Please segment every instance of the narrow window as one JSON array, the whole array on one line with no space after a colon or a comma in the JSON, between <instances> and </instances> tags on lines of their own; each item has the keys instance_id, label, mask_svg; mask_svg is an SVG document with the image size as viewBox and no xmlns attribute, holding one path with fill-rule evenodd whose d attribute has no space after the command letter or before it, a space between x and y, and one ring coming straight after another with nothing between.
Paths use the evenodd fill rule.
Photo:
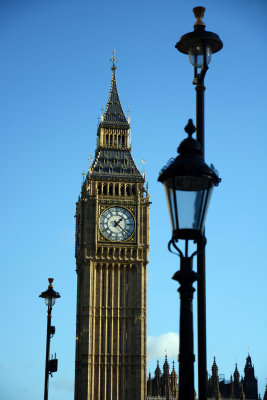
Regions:
<instances>
[{"instance_id":1,"label":"narrow window","mask_svg":"<svg viewBox=\"0 0 267 400\"><path fill-rule=\"evenodd\" d=\"M111 306L111 271L108 271L108 306Z\"/></svg>"},{"instance_id":2,"label":"narrow window","mask_svg":"<svg viewBox=\"0 0 267 400\"><path fill-rule=\"evenodd\" d=\"M102 307L106 306L105 305L105 270L103 270L102 273Z\"/></svg>"},{"instance_id":3,"label":"narrow window","mask_svg":"<svg viewBox=\"0 0 267 400\"><path fill-rule=\"evenodd\" d=\"M104 351L104 321L102 318L101 323L101 352L103 355Z\"/></svg>"},{"instance_id":4,"label":"narrow window","mask_svg":"<svg viewBox=\"0 0 267 400\"><path fill-rule=\"evenodd\" d=\"M107 353L110 354L110 330L111 326L110 325L110 321L108 324L107 339Z\"/></svg>"},{"instance_id":5,"label":"narrow window","mask_svg":"<svg viewBox=\"0 0 267 400\"><path fill-rule=\"evenodd\" d=\"M120 273L120 307L122 307L123 299L123 281L122 270Z\"/></svg>"}]
</instances>

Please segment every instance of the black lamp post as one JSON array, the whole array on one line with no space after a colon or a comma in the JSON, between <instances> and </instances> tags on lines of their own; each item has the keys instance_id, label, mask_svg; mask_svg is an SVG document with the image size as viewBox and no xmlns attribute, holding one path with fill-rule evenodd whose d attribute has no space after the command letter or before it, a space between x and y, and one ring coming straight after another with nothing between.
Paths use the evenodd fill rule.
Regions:
<instances>
[{"instance_id":1,"label":"black lamp post","mask_svg":"<svg viewBox=\"0 0 267 400\"><path fill-rule=\"evenodd\" d=\"M188 55L190 61L194 68L194 78L193 82L196 86L196 121L197 141L201 144L204 157L204 90L205 92L204 80L212 54L221 50L224 45L217 34L205 30L205 25L202 20L205 11L205 7L196 7L192 10L197 20L194 26L194 31L183 35L175 47L181 52ZM198 394L199 400L207 400L207 382L206 373L207 369L206 352L206 310L205 267L205 248L197 256L198 260L197 265L199 275L197 296L198 298L198 388L199 386Z\"/></svg>"},{"instance_id":2,"label":"black lamp post","mask_svg":"<svg viewBox=\"0 0 267 400\"><path fill-rule=\"evenodd\" d=\"M55 326L51 326L51 318L52 308L55 303L56 299L60 297L59 293L54 291L52 283L54 278L48 278L49 284L48 289L44 292L41 293L39 297L44 298L46 304L48 308L47 317L47 329L46 348L46 352L45 375L45 381L44 396L44 400L48 400L48 392L49 374L57 371L57 360L56 358L49 360L50 346L50 339L55 333Z\"/></svg>"},{"instance_id":3,"label":"black lamp post","mask_svg":"<svg viewBox=\"0 0 267 400\"><path fill-rule=\"evenodd\" d=\"M180 270L174 274L173 279L180 283L180 287L178 290L180 294L180 337L179 360L179 400L194 400L194 360L195 358L193 350L193 321L192 302L194 289L192 284L199 279L199 274L194 271L192 262L194 256L202 251L206 243L206 239L204 235L204 225L208 207L213 187L219 184L220 180L215 170L207 165L204 161L203 153L199 142L192 138L192 135L196 130L191 119L190 119L185 129L189 137L182 141L178 148L179 155L166 166L161 172L158 179L164 185L171 222L172 228L172 238L169 243L169 250L175 249L180 257ZM191 240L198 245L198 249L189 256L189 241ZM185 248L184 252L176 245L179 240L185 240Z\"/></svg>"}]
</instances>

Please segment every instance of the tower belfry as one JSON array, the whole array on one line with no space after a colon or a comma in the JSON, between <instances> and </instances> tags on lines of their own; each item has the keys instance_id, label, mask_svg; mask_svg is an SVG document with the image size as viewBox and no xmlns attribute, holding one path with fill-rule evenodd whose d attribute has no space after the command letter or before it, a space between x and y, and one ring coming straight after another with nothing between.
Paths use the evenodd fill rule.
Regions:
<instances>
[{"instance_id":1,"label":"tower belfry","mask_svg":"<svg viewBox=\"0 0 267 400\"><path fill-rule=\"evenodd\" d=\"M85 178L76 207L76 245L75 250L77 269L77 316L75 384L75 400L146 400L146 269L148 261L149 241L149 196L144 187L145 179L136 166L131 154L130 125L124 114L119 98L115 73L117 61L114 50L112 58L112 77L108 103L97 128L97 146L94 159Z\"/></svg>"}]
</instances>

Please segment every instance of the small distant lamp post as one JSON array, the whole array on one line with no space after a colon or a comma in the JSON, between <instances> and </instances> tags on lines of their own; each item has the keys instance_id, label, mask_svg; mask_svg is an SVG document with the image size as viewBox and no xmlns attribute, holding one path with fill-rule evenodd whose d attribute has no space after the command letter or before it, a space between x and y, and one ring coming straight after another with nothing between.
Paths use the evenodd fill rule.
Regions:
<instances>
[{"instance_id":1,"label":"small distant lamp post","mask_svg":"<svg viewBox=\"0 0 267 400\"><path fill-rule=\"evenodd\" d=\"M39 297L44 298L46 304L48 308L47 315L47 329L46 348L46 352L45 375L45 381L44 396L44 400L48 400L48 389L49 377L49 373L56 372L57 370L57 360L56 358L49 360L50 346L50 339L55 333L55 326L51 326L51 320L52 308L55 303L56 299L60 297L59 293L54 291L52 283L54 279L52 278L48 278L49 284L48 289L44 292L41 293Z\"/></svg>"},{"instance_id":2,"label":"small distant lamp post","mask_svg":"<svg viewBox=\"0 0 267 400\"><path fill-rule=\"evenodd\" d=\"M158 179L164 185L171 222L172 228L172 237L169 243L169 250L175 249L180 257L180 270L174 274L173 279L180 283L179 291L180 295L180 338L179 361L179 400L194 400L194 360L195 358L193 350L193 319L192 304L194 288L193 283L198 280L199 276L193 269L192 263L194 255L198 254L204 247L206 243L206 239L204 235L204 224L213 187L219 184L220 180L215 170L207 165L204 161L202 150L199 142L192 138L192 135L196 130L191 118L185 128L185 130L189 136L179 144L178 151L179 155L166 166L161 172ZM191 240L198 245L198 249L189 256L189 241ZM179 240L185 240L185 248L184 252L176 245Z\"/></svg>"},{"instance_id":3,"label":"small distant lamp post","mask_svg":"<svg viewBox=\"0 0 267 400\"><path fill-rule=\"evenodd\" d=\"M189 59L194 68L194 78L193 83L196 87L196 129L197 135L196 137L202 148L203 156L205 155L204 148L205 141L204 138L204 95L205 89L204 80L212 55L222 49L223 45L222 41L216 33L210 32L205 30L205 24L202 20L205 12L205 7L195 7L193 10L196 20L194 27L194 31L183 35L175 46L179 52L189 55ZM205 249L198 254L197 270L199 275L197 296L198 300L197 304L198 312L198 395L199 400L207 400L207 384L206 337L206 304L205 271Z\"/></svg>"}]
</instances>

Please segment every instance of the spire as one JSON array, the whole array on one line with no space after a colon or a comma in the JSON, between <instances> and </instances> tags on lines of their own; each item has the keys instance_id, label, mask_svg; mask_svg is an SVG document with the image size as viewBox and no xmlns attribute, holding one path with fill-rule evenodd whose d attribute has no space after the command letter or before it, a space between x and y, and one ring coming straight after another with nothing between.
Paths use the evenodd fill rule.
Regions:
<instances>
[{"instance_id":1,"label":"spire","mask_svg":"<svg viewBox=\"0 0 267 400\"><path fill-rule=\"evenodd\" d=\"M152 383L151 374L149 371L149 377L148 381L147 394L150 396L152 396Z\"/></svg>"},{"instance_id":2,"label":"spire","mask_svg":"<svg viewBox=\"0 0 267 400\"><path fill-rule=\"evenodd\" d=\"M167 358L167 354L165 354L165 361L163 365L163 369L164 373L166 376L169 375L169 364Z\"/></svg>"},{"instance_id":3,"label":"spire","mask_svg":"<svg viewBox=\"0 0 267 400\"><path fill-rule=\"evenodd\" d=\"M105 127L108 125L109 127L113 126L129 128L129 124L123 112L118 93L116 79L115 71L117 67L116 66L117 59L115 55L115 48L113 51L113 55L110 60L112 63L112 68L111 66L112 74L111 88L110 90L109 97L104 115L101 118L101 126Z\"/></svg>"},{"instance_id":4,"label":"spire","mask_svg":"<svg viewBox=\"0 0 267 400\"><path fill-rule=\"evenodd\" d=\"M240 381L240 376L237 366L237 362L235 365L234 375L233 373L234 379L234 392L235 398L238 398L240 395L241 388Z\"/></svg>"},{"instance_id":5,"label":"spire","mask_svg":"<svg viewBox=\"0 0 267 400\"><path fill-rule=\"evenodd\" d=\"M112 62L112 66L111 68L114 72L116 69L116 63L118 60L115 55L115 49L113 49L113 55L110 60Z\"/></svg>"},{"instance_id":6,"label":"spire","mask_svg":"<svg viewBox=\"0 0 267 400\"><path fill-rule=\"evenodd\" d=\"M219 385L219 381L218 368L216 362L215 355L212 367L212 375L211 379L212 387L212 396L217 400L221 400L221 395Z\"/></svg>"}]
</instances>

